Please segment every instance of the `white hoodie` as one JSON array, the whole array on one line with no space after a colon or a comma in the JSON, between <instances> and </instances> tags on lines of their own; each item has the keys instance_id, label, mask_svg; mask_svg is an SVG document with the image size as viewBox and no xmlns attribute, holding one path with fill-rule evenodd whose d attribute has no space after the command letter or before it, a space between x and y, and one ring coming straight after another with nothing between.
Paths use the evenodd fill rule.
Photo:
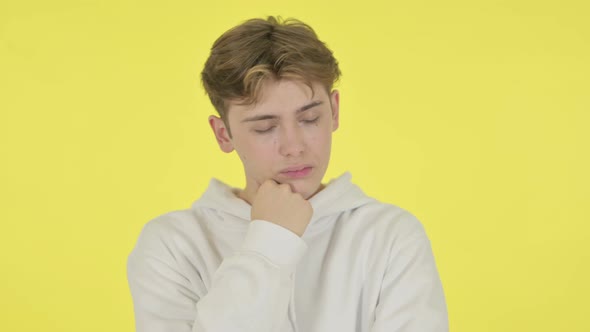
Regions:
<instances>
[{"instance_id":1,"label":"white hoodie","mask_svg":"<svg viewBox=\"0 0 590 332\"><path fill-rule=\"evenodd\" d=\"M134 305L137 332L288 332L435 332L448 331L447 311L442 287L428 239L420 222L408 212L392 205L382 203L365 195L351 180L351 175L346 172L310 199L314 212L305 233L300 237L285 228L263 220L250 221L250 205L235 195L234 189L213 178L206 192L189 209L167 213L152 220L145 225L133 250L128 257L127 274Z\"/></svg>"}]
</instances>

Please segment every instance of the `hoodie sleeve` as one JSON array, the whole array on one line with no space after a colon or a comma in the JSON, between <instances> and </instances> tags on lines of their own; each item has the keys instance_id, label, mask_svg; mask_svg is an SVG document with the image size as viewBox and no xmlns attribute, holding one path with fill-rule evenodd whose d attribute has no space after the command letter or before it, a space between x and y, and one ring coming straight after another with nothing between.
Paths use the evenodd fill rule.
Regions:
<instances>
[{"instance_id":1,"label":"hoodie sleeve","mask_svg":"<svg viewBox=\"0 0 590 332\"><path fill-rule=\"evenodd\" d=\"M128 259L127 267L128 281L134 305L136 332L214 332L253 331L260 332L281 330L288 321L287 315L293 287L293 274L297 263L307 249L305 242L295 234L280 226L266 221L256 220L251 222L241 247L232 255L225 258L214 273L211 284L205 294L199 298L193 284L180 269L177 261L179 253L173 251L162 234L152 227L145 227ZM203 271L195 271L199 276ZM206 256L210 253L199 253Z\"/></svg>"},{"instance_id":2,"label":"hoodie sleeve","mask_svg":"<svg viewBox=\"0 0 590 332\"><path fill-rule=\"evenodd\" d=\"M448 332L448 315L443 290L431 248L430 242L420 222L409 214L405 214L408 219L411 230L394 242L391 250L387 269L384 275L375 314L375 321L371 332Z\"/></svg>"}]
</instances>

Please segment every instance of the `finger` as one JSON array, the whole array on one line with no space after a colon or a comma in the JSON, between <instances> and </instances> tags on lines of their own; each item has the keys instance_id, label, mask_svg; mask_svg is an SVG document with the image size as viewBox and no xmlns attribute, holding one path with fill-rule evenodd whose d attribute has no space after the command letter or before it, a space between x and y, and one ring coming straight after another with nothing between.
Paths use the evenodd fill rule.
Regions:
<instances>
[{"instance_id":1,"label":"finger","mask_svg":"<svg viewBox=\"0 0 590 332\"><path fill-rule=\"evenodd\" d=\"M296 193L295 189L294 184L288 182L284 183L279 182L275 180L276 184L277 182L280 188L281 187L288 188L290 193Z\"/></svg>"},{"instance_id":2,"label":"finger","mask_svg":"<svg viewBox=\"0 0 590 332\"><path fill-rule=\"evenodd\" d=\"M261 181L255 180L255 184L256 183L258 187L257 186L256 192L259 192L262 187L266 187L269 189L281 185L277 181L271 178L272 179L268 179Z\"/></svg>"},{"instance_id":3,"label":"finger","mask_svg":"<svg viewBox=\"0 0 590 332\"><path fill-rule=\"evenodd\" d=\"M276 180L273 178L269 178L264 181L264 182L268 182L274 185L273 186L273 187L280 186L282 183L280 181Z\"/></svg>"},{"instance_id":4,"label":"finger","mask_svg":"<svg viewBox=\"0 0 590 332\"><path fill-rule=\"evenodd\" d=\"M289 182L289 186L292 193L296 193L298 194L296 191L295 186L294 188L294 184L290 183Z\"/></svg>"}]
</instances>

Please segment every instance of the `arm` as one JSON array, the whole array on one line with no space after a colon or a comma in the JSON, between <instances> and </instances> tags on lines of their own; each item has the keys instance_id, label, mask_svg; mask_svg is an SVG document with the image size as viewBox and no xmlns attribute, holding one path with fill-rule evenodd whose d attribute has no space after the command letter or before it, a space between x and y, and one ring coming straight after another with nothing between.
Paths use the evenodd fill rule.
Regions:
<instances>
[{"instance_id":1,"label":"arm","mask_svg":"<svg viewBox=\"0 0 590 332\"><path fill-rule=\"evenodd\" d=\"M212 332L253 331L260 332L278 330L287 320L287 313L293 285L292 275L296 265L306 249L306 243L296 235L280 226L260 220L256 220L251 223L241 248L233 255L225 258L213 276L211 284L205 295L200 298L195 291L195 286L182 274L176 261L178 253L172 253L160 232L147 225L142 232L135 248L129 256L127 268L129 285L133 299L137 332Z\"/></svg>"},{"instance_id":2,"label":"arm","mask_svg":"<svg viewBox=\"0 0 590 332\"><path fill-rule=\"evenodd\" d=\"M406 236L397 240L391 250L387 269L383 278L382 285L376 310L376 318L371 332L448 332L448 315L442 285L436 267L429 240L421 224L412 216L415 225L414 229Z\"/></svg>"}]
</instances>

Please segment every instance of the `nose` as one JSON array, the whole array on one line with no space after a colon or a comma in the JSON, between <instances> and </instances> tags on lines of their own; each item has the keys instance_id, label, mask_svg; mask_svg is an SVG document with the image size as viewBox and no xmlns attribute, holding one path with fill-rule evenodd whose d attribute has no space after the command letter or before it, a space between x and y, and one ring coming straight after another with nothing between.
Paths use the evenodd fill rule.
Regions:
<instances>
[{"instance_id":1,"label":"nose","mask_svg":"<svg viewBox=\"0 0 590 332\"><path fill-rule=\"evenodd\" d=\"M294 125L296 126L284 126L281 131L279 139L279 153L285 157L292 156L298 156L304 152L305 148L305 143L303 130L300 126Z\"/></svg>"}]
</instances>

